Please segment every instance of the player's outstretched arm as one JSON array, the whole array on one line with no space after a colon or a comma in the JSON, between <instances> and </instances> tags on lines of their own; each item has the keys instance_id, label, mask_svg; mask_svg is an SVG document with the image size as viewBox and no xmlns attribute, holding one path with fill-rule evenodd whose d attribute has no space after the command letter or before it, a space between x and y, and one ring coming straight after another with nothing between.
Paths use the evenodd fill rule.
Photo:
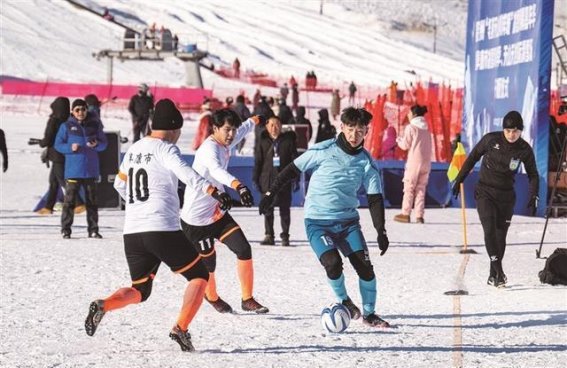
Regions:
<instances>
[{"instance_id":1,"label":"player's outstretched arm","mask_svg":"<svg viewBox=\"0 0 567 368\"><path fill-rule=\"evenodd\" d=\"M378 234L377 239L379 247L381 251L380 256L385 254L389 246L389 241L385 227L385 213L383 195L381 194L371 194L367 196L368 200L369 208L373 224Z\"/></svg>"}]
</instances>

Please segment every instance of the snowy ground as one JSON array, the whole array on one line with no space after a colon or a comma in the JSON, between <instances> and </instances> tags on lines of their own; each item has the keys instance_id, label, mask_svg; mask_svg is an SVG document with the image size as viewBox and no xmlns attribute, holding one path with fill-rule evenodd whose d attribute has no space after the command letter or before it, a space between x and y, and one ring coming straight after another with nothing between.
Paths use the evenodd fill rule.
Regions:
<instances>
[{"instance_id":1,"label":"snowy ground","mask_svg":"<svg viewBox=\"0 0 567 368\"><path fill-rule=\"evenodd\" d=\"M487 286L488 260L484 249L480 224L475 210L467 210L469 245L480 254L469 256L461 286L456 279L466 258L457 252L462 241L459 209L427 209L425 225L394 223L391 219L399 210L387 209L387 227L392 244L387 254L380 258L368 210L361 209L362 223L378 279L378 312L396 327L388 330L371 330L355 320L344 334L326 334L320 326L319 313L333 298L321 268L308 246L302 222L302 208L292 209L292 248L259 246L263 231L256 208L231 211L252 243L256 272L255 296L271 309L268 315L252 315L241 312L234 256L222 246L218 247L218 285L220 294L239 312L234 315L220 315L205 303L190 328L198 353L185 354L166 336L178 313L184 281L163 267L155 281L152 297L146 303L107 314L94 338L85 334L83 324L90 300L108 295L118 287L128 285L129 276L123 252L121 232L123 211L100 210L101 240L87 240L85 215L77 216L72 240L60 239L59 216L39 217L30 211L46 188L48 170L39 162L39 148L27 146L27 138L42 136L47 114L36 115L34 107L25 114L8 112L2 105L2 128L6 133L10 159L9 170L1 175L0 264L0 367L7 367L285 367L546 367L563 367L567 357L567 288L540 284L537 275L545 261L534 258L545 221L540 218L514 217L508 240L509 244L504 264L510 286L502 291ZM557 247L565 247L567 240L567 219L550 219L543 252L547 256ZM350 296L360 303L355 274L347 263L345 269ZM120 119L107 112L106 129L128 130L127 119ZM186 153L195 123L187 122L181 146ZM469 291L469 296L453 297L442 293L462 287Z\"/></svg>"}]
</instances>

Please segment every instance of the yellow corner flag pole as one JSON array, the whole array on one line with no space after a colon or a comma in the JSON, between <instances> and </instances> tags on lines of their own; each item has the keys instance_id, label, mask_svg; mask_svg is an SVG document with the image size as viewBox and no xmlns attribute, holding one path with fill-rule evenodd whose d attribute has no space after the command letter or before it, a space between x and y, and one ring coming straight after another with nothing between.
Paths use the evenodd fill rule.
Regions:
<instances>
[{"instance_id":1,"label":"yellow corner flag pole","mask_svg":"<svg viewBox=\"0 0 567 368\"><path fill-rule=\"evenodd\" d=\"M468 245L467 241L466 212L465 198L464 193L465 195L464 188L464 184L460 182L461 207L462 216L463 232L463 238L464 244L463 248L462 253L467 253L468 248L467 250Z\"/></svg>"},{"instance_id":2,"label":"yellow corner flag pole","mask_svg":"<svg viewBox=\"0 0 567 368\"><path fill-rule=\"evenodd\" d=\"M448 169L447 174L449 181L453 182L457 178L458 174L462 167L465 161L466 157L466 153L462 143L459 142L455 151L451 162ZM468 249L467 235L466 222L466 212L465 199L464 184L460 183L461 208L463 229L463 239L464 241L463 248L459 253L478 253L472 249Z\"/></svg>"}]
</instances>

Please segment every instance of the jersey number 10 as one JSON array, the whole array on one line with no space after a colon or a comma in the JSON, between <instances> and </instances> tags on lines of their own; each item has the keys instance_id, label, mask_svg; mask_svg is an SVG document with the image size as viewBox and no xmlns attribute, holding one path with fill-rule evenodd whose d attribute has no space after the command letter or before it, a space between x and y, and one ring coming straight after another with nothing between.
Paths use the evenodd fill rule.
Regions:
<instances>
[{"instance_id":1,"label":"jersey number 10","mask_svg":"<svg viewBox=\"0 0 567 368\"><path fill-rule=\"evenodd\" d=\"M143 202L148 200L149 196L148 181L148 175L145 169L138 169L134 175L134 169L130 168L128 172L129 203L131 204L134 203L134 190L136 200Z\"/></svg>"}]
</instances>

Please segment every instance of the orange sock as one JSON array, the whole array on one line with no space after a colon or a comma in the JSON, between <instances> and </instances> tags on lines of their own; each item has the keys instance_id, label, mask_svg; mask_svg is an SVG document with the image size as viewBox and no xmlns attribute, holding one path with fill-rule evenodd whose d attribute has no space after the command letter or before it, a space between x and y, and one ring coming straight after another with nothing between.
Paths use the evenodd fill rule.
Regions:
<instances>
[{"instance_id":1,"label":"orange sock","mask_svg":"<svg viewBox=\"0 0 567 368\"><path fill-rule=\"evenodd\" d=\"M185 332L188 328L189 324L192 320L201 306L207 283L204 279L192 279L187 285L184 296L183 300L183 304L177 321L177 325Z\"/></svg>"},{"instance_id":2,"label":"orange sock","mask_svg":"<svg viewBox=\"0 0 567 368\"><path fill-rule=\"evenodd\" d=\"M130 304L135 304L140 303L141 299L141 293L136 289L132 287L117 289L109 298L104 299L104 303L103 308L105 312L117 309L122 308Z\"/></svg>"},{"instance_id":3,"label":"orange sock","mask_svg":"<svg viewBox=\"0 0 567 368\"><path fill-rule=\"evenodd\" d=\"M205 293L207 300L212 301L217 301L219 297L217 293L216 286L216 281L214 272L210 272L212 273L209 273L209 278L205 292Z\"/></svg>"},{"instance_id":4,"label":"orange sock","mask_svg":"<svg viewBox=\"0 0 567 368\"><path fill-rule=\"evenodd\" d=\"M247 300L251 298L253 294L254 272L253 267L253 263L252 258L248 260L238 260L238 273L240 281L241 287L242 296L242 300Z\"/></svg>"}]
</instances>

